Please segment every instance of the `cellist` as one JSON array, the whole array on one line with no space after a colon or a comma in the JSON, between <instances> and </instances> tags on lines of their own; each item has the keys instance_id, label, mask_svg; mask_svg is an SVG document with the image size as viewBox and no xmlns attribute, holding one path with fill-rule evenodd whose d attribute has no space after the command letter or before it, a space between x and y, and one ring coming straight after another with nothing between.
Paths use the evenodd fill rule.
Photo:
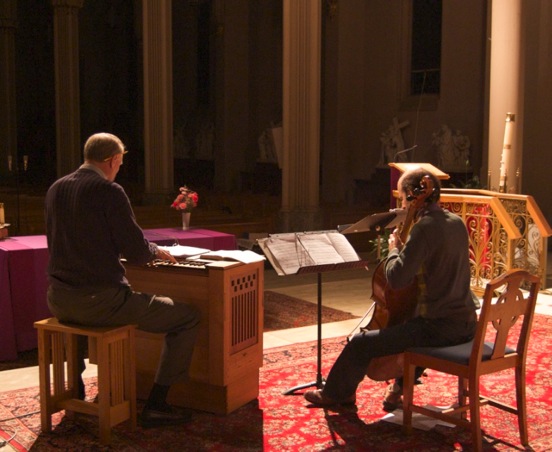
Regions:
<instances>
[{"instance_id":1,"label":"cellist","mask_svg":"<svg viewBox=\"0 0 552 452\"><path fill-rule=\"evenodd\" d=\"M399 289L412 283L414 278L418 278L420 287L414 316L402 323L377 330L364 330L352 337L331 368L323 388L304 392L305 399L316 406L326 407L341 404L354 404L356 400L356 389L366 375L366 369L372 359L401 353L412 346L446 346L459 344L471 340L475 332L477 300L470 289L470 273L468 233L462 218L439 206L440 190L440 180L428 171L418 168L403 173L398 182L398 190L403 208L408 208L420 195L426 198L416 213L416 219L405 242L401 242L399 231L394 231L389 237L389 253L384 265L385 278L392 289ZM384 408L390 411L400 405L402 390L402 379L398 378L386 392ZM429 176L431 192L424 191L427 186L423 183Z\"/></svg>"}]
</instances>

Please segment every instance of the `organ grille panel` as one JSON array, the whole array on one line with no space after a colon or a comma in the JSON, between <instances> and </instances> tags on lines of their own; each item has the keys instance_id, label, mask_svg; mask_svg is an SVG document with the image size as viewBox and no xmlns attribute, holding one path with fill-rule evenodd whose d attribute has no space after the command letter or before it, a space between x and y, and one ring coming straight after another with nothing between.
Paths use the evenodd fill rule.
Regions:
<instances>
[{"instance_id":1,"label":"organ grille panel","mask_svg":"<svg viewBox=\"0 0 552 452\"><path fill-rule=\"evenodd\" d=\"M231 353L235 353L257 342L259 333L258 315L259 317L257 298L258 300L258 281L255 273L243 275L238 278L231 281L232 294L231 307L232 328L231 339Z\"/></svg>"}]
</instances>

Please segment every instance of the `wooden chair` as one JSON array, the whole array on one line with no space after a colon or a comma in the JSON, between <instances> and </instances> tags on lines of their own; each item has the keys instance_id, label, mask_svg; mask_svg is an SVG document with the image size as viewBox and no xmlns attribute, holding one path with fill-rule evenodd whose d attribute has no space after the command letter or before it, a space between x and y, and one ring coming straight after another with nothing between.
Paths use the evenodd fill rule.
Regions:
<instances>
[{"instance_id":1,"label":"wooden chair","mask_svg":"<svg viewBox=\"0 0 552 452\"><path fill-rule=\"evenodd\" d=\"M134 335L135 325L129 325L118 327L91 327L79 325L62 324L55 317L33 323L38 332L38 349L41 417L41 431L48 432L52 429L51 415L65 409L66 415L71 416L75 413L82 413L98 417L100 441L104 444L109 444L111 439L111 427L129 419L132 427L136 428L136 382ZM77 360L77 348L78 336L86 336L94 349L89 350L90 355L96 358L98 377L98 395L97 400L87 402L78 398L79 367Z\"/></svg>"},{"instance_id":2,"label":"wooden chair","mask_svg":"<svg viewBox=\"0 0 552 452\"><path fill-rule=\"evenodd\" d=\"M526 355L540 281L538 277L523 270L513 269L487 283L475 336L471 342L452 347L423 347L409 349L404 355L403 426L406 433L412 433L412 413L414 412L470 429L471 431L474 451L482 451L482 434L480 426L480 407L486 404L517 415L521 444L528 446L528 437L526 413L525 375ZM458 405L443 411L434 411L414 404L414 370L417 366L458 376ZM515 370L516 407L514 407L480 394L480 376L511 368ZM523 316L519 335L512 333L512 326ZM522 291L523 287L529 289L525 297Z\"/></svg>"}]
</instances>

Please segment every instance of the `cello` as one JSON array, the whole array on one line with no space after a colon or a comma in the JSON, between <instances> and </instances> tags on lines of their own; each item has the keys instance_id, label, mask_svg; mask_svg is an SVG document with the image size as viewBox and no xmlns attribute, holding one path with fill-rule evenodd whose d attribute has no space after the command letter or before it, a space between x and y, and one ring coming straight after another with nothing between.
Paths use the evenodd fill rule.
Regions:
<instances>
[{"instance_id":1,"label":"cello","mask_svg":"<svg viewBox=\"0 0 552 452\"><path fill-rule=\"evenodd\" d=\"M385 275L385 268L386 260L382 260L375 269L372 281L373 314L368 324L360 330L377 330L403 323L413 317L417 306L420 289L417 275L408 286L398 289L394 289L390 287ZM419 211L423 206L425 202L434 192L433 180L426 174L420 182L420 186L411 191L408 195L407 200L412 201L408 207L405 220L399 232L399 236L402 243L406 242L412 225ZM402 376L402 353L399 354L375 358L370 361L366 374L370 378L377 381L386 381Z\"/></svg>"}]
</instances>

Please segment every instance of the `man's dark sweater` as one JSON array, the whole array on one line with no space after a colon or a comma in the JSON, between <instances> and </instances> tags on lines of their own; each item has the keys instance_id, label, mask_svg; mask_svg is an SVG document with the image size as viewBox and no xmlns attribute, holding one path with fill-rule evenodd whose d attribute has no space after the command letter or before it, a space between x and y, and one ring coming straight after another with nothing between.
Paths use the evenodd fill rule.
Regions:
<instances>
[{"instance_id":1,"label":"man's dark sweater","mask_svg":"<svg viewBox=\"0 0 552 452\"><path fill-rule=\"evenodd\" d=\"M105 178L100 171L91 165L84 164L79 169L55 182L48 191L45 202L47 223L47 236L50 259L47 272L53 287L81 288L115 287L128 284L124 268L119 259L123 255L130 263L143 264L153 259L157 249L156 245L148 242L135 219L130 202L124 190L120 185Z\"/></svg>"}]
</instances>

